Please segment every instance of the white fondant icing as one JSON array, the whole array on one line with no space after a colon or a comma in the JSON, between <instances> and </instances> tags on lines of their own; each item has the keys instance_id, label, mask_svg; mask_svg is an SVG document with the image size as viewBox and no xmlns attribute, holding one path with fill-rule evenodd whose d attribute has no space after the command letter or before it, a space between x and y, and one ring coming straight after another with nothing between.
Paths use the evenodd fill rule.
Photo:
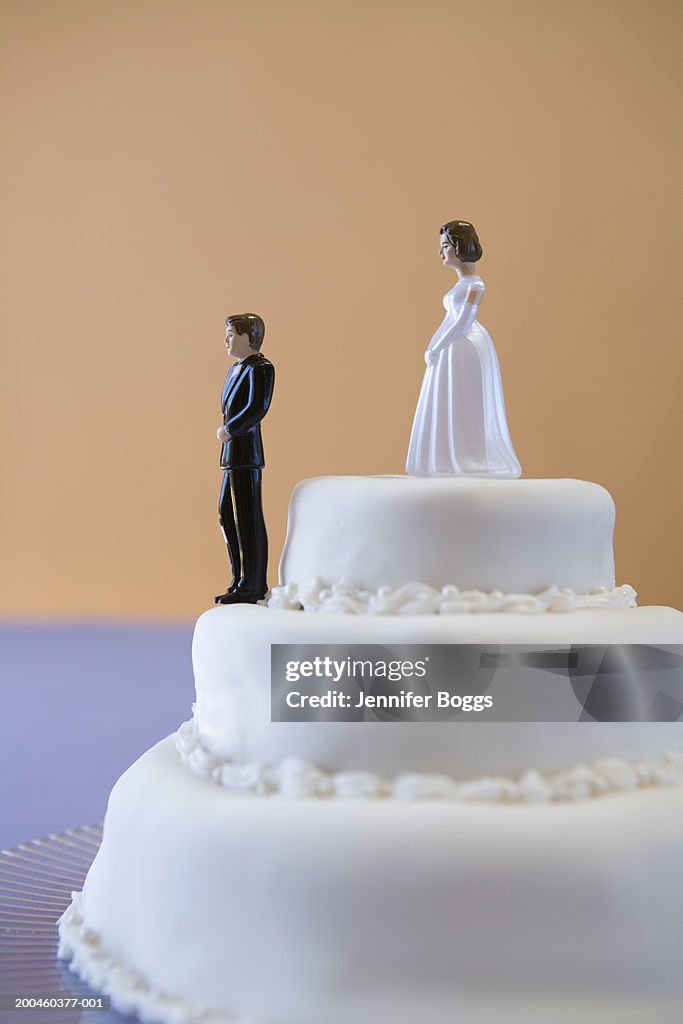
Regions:
<instances>
[{"instance_id":1,"label":"white fondant icing","mask_svg":"<svg viewBox=\"0 0 683 1024\"><path fill-rule=\"evenodd\" d=\"M555 775L545 777L532 766L515 779L486 776L461 782L447 775L403 772L389 780L369 771L349 770L330 774L304 759L289 757L274 765L264 763L236 764L213 756L202 743L195 717L181 725L175 736L175 742L182 764L200 777L222 786L230 792L280 796L288 798L397 799L401 800L494 801L513 803L580 800L644 786L683 784L683 745L667 751L660 761L631 763L621 758L601 758L589 765L579 764Z\"/></svg>"},{"instance_id":2,"label":"white fondant icing","mask_svg":"<svg viewBox=\"0 0 683 1024\"><path fill-rule=\"evenodd\" d=\"M288 530L280 567L280 583L285 584L315 577L334 583L375 591L382 587L399 588L416 580L437 589L450 585L466 590L535 594L552 586L586 594L602 586L610 591L615 585L612 539L615 514L614 503L606 490L595 484L574 480L556 480L388 477L325 477L303 481L295 488L290 502Z\"/></svg>"},{"instance_id":3,"label":"white fondant icing","mask_svg":"<svg viewBox=\"0 0 683 1024\"><path fill-rule=\"evenodd\" d=\"M498 723L271 723L270 644L637 644L683 644L683 614L666 608L635 608L632 588L615 588L612 550L613 504L606 490L577 481L434 480L330 478L305 482L293 495L281 580L269 607L216 607L199 619L193 641L197 719L143 755L118 781L109 800L102 844L83 889L60 921L60 953L94 987L111 995L114 1007L163 1024L435 1024L546 1024L550 1005L554 1024L677 1024L683 999L680 869L683 828L683 756L666 748L683 737L683 723ZM325 610L325 615L296 615L277 603ZM329 591L299 583L314 575L330 581ZM572 615L530 614L570 606Z\"/></svg>"},{"instance_id":4,"label":"white fondant icing","mask_svg":"<svg viewBox=\"0 0 683 1024\"><path fill-rule=\"evenodd\" d=\"M632 586L624 585L608 590L599 587L587 594L577 594L573 591L552 586L536 594L505 594L501 592L463 591L452 585L438 589L417 582L406 584L398 588L384 586L372 591L353 586L324 582L314 577L299 583L294 582L272 588L265 603L271 608L337 614L401 615L452 614L511 612L526 614L560 613L607 608L631 608L636 606L637 593Z\"/></svg>"},{"instance_id":5,"label":"white fondant icing","mask_svg":"<svg viewBox=\"0 0 683 1024\"><path fill-rule=\"evenodd\" d=\"M110 799L102 845L85 882L83 895L61 921L62 955L75 957L72 967L98 989L110 993L115 1006L167 1024L351 1024L450 1024L457 1018L472 1024L577 1024L678 1024L682 1002L680 852L683 847L683 792L682 787L638 789L583 802L506 804L386 800L281 800L228 793L183 768L171 736L144 755L117 783Z\"/></svg>"},{"instance_id":6,"label":"white fondant icing","mask_svg":"<svg viewBox=\"0 0 683 1024\"><path fill-rule=\"evenodd\" d=\"M89 928L84 919L82 892L74 892L69 906L59 920L59 940L57 957L69 961L69 968L93 989L110 996L113 1008L125 1015L134 1015L144 1022L162 1022L166 1024L241 1024L235 1015L208 1010L199 1003L192 1005L158 990L135 970L125 967L102 947L98 935Z\"/></svg>"},{"instance_id":7,"label":"white fondant icing","mask_svg":"<svg viewBox=\"0 0 683 1024\"><path fill-rule=\"evenodd\" d=\"M542 645L643 643L663 646L683 643L683 614L672 609L648 607L578 611L566 615L503 613L480 615L311 615L265 607L214 607L197 621L193 643L197 716L202 742L211 755L236 764L277 763L293 755L331 772L366 770L386 778L403 771L445 774L461 779L490 775L518 778L531 764L547 776L609 754L631 761L659 759L668 746L683 737L682 722L481 722L477 721L384 723L379 717L361 722L271 722L271 644L384 644L515 644ZM554 697L570 684L562 676L534 676L535 698L541 707L545 696ZM500 675L501 688L509 676ZM546 719L557 709L555 701Z\"/></svg>"}]
</instances>

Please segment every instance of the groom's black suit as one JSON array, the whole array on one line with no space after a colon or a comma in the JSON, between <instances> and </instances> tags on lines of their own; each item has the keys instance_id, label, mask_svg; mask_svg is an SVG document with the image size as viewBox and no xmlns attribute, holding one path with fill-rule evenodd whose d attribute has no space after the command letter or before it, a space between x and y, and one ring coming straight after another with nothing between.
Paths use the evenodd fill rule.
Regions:
<instances>
[{"instance_id":1,"label":"groom's black suit","mask_svg":"<svg viewBox=\"0 0 683 1024\"><path fill-rule=\"evenodd\" d=\"M227 376L222 393L222 407L224 426L231 438L222 445L220 464L225 473L219 501L219 516L233 571L233 585L237 585L246 598L254 601L262 598L267 590L267 537L263 515L261 493L261 475L264 459L260 422L268 410L272 397L274 382L274 366L263 356L256 352L233 365Z\"/></svg>"}]
</instances>

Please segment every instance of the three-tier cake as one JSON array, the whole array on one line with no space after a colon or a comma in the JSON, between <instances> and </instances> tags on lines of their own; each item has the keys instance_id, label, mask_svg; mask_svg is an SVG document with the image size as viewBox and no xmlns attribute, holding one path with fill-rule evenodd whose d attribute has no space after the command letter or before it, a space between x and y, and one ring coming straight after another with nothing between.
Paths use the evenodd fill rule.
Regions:
<instances>
[{"instance_id":1,"label":"three-tier cake","mask_svg":"<svg viewBox=\"0 0 683 1024\"><path fill-rule=\"evenodd\" d=\"M192 645L197 699L193 719L142 756L118 781L109 800L102 844L84 885L60 921L60 955L96 989L110 993L115 1006L167 1024L208 1020L252 1024L431 1024L490 1021L672 1022L680 1020L683 998L680 860L683 853L683 723L673 722L488 722L465 717L456 722L271 722L270 644L682 644L683 613L666 607L636 607L634 590L615 584L612 543L614 504L602 486L573 480L376 477L325 477L300 483L293 495L279 581L265 604L215 607L199 618Z\"/></svg>"}]
</instances>

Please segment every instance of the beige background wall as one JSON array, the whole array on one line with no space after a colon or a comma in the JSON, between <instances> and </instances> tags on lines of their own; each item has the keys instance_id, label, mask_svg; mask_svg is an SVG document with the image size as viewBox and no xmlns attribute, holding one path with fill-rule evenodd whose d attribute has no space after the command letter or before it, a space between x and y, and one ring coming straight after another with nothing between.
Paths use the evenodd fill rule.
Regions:
<instances>
[{"instance_id":1,"label":"beige background wall","mask_svg":"<svg viewBox=\"0 0 683 1024\"><path fill-rule=\"evenodd\" d=\"M265 429L267 510L274 557L282 544L288 495L296 480L309 475L401 472L423 366L422 352L442 314L441 297L453 281L437 260L438 226L448 218L472 219L483 242L487 295L481 315L499 350L513 439L527 476L575 476L604 483L617 500L617 579L637 585L643 601L683 605L681 534L681 211L674 203L680 176L679 110L681 5L677 2L561 2L554 0L295 2L131 0L6 0L2 5L2 352L0 410L0 612L14 616L194 617L227 582L227 562L217 525L219 393L228 364L223 347L223 318L228 311L258 310L268 323L264 351L278 366L277 392Z\"/></svg>"}]
</instances>

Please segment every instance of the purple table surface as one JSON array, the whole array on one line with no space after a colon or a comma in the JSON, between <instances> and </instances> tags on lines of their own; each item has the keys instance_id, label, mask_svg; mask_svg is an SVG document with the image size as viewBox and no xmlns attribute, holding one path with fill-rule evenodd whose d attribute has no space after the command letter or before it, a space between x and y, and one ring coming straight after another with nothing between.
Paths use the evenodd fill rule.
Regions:
<instances>
[{"instance_id":1,"label":"purple table surface","mask_svg":"<svg viewBox=\"0 0 683 1024\"><path fill-rule=\"evenodd\" d=\"M194 691L191 658L192 626L0 624L0 849L79 825L102 822L110 789L120 774L149 747L190 717Z\"/></svg>"}]
</instances>

